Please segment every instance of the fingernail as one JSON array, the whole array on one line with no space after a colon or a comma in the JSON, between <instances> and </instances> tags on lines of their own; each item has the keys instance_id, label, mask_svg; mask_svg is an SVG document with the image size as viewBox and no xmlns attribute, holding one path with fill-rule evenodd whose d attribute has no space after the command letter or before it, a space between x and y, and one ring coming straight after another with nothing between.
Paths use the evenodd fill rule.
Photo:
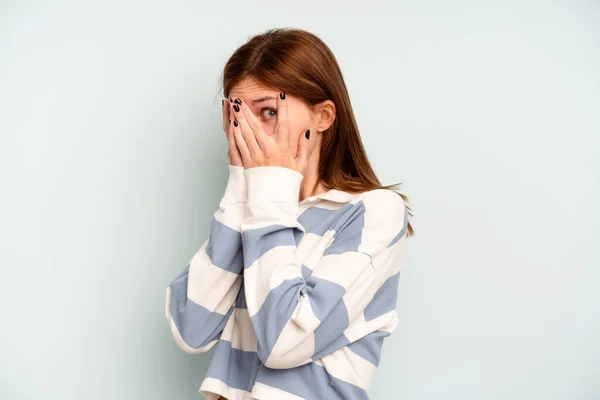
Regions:
<instances>
[{"instance_id":1,"label":"fingernail","mask_svg":"<svg viewBox=\"0 0 600 400\"><path fill-rule=\"evenodd\" d=\"M236 120L234 120L234 126L237 127L238 125L238 121Z\"/></svg>"},{"instance_id":2,"label":"fingernail","mask_svg":"<svg viewBox=\"0 0 600 400\"><path fill-rule=\"evenodd\" d=\"M222 99L222 107L224 105L224 101L226 100Z\"/></svg>"},{"instance_id":3,"label":"fingernail","mask_svg":"<svg viewBox=\"0 0 600 400\"><path fill-rule=\"evenodd\" d=\"M233 102L233 100L230 96L229 101L232 102Z\"/></svg>"},{"instance_id":4,"label":"fingernail","mask_svg":"<svg viewBox=\"0 0 600 400\"><path fill-rule=\"evenodd\" d=\"M280 92L280 97L281 99L285 99L285 93L284 92Z\"/></svg>"},{"instance_id":5,"label":"fingernail","mask_svg":"<svg viewBox=\"0 0 600 400\"><path fill-rule=\"evenodd\" d=\"M234 104L233 107L236 112L239 112L240 108L239 107L237 104Z\"/></svg>"},{"instance_id":6,"label":"fingernail","mask_svg":"<svg viewBox=\"0 0 600 400\"><path fill-rule=\"evenodd\" d=\"M310 130L306 130L305 135L306 139L309 139L310 135Z\"/></svg>"},{"instance_id":7,"label":"fingernail","mask_svg":"<svg viewBox=\"0 0 600 400\"><path fill-rule=\"evenodd\" d=\"M240 104L241 106L242 102L240 98L236 98L235 103Z\"/></svg>"}]
</instances>

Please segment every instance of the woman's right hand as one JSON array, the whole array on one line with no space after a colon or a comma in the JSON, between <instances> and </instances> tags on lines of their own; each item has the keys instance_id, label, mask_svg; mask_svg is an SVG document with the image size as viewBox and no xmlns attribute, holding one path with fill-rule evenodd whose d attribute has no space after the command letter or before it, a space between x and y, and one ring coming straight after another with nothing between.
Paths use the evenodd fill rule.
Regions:
<instances>
[{"instance_id":1,"label":"woman's right hand","mask_svg":"<svg viewBox=\"0 0 600 400\"><path fill-rule=\"evenodd\" d=\"M232 110L232 104L226 99L224 99L222 107L223 121L223 129L229 144L228 152L228 156L230 165L237 166L243 166L242 157L236 142L233 130L233 120L234 118Z\"/></svg>"}]
</instances>

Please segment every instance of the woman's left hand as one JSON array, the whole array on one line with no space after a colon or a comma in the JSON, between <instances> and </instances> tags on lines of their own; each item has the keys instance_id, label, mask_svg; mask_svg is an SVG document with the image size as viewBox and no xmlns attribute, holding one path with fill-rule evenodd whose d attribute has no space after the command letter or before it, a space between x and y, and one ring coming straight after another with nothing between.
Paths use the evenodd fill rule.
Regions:
<instances>
[{"instance_id":1,"label":"woman's left hand","mask_svg":"<svg viewBox=\"0 0 600 400\"><path fill-rule=\"evenodd\" d=\"M274 140L264 132L260 121L247 106L238 99L234 103L234 109L233 116L238 123L233 129L236 142L241 154L244 168L247 169L260 166L279 166L288 168L304 174L307 166L308 148L309 140L306 136L311 134L308 129L300 135L298 141L292 140L292 136L289 130L288 117L288 101L280 95L277 99L277 113Z\"/></svg>"}]
</instances>

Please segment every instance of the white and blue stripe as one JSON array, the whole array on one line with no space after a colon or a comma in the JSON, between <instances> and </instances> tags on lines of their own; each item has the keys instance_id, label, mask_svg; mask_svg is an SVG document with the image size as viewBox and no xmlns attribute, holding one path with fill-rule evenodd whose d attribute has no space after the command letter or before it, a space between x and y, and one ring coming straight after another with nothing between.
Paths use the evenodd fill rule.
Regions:
<instances>
[{"instance_id":1,"label":"white and blue stripe","mask_svg":"<svg viewBox=\"0 0 600 400\"><path fill-rule=\"evenodd\" d=\"M209 400L215 400L221 395L231 400L270 399L368 399L367 390L380 360L383 342L398 326L396 307L401 258L407 231L408 213L402 198L395 192L383 189L353 195L336 189L298 201L302 174L287 168L271 166L249 168L230 166L230 178L218 211L214 214L209 237L185 268L167 288L166 316L177 344L188 353L201 353L215 347L213 358L199 392Z\"/></svg>"}]
</instances>

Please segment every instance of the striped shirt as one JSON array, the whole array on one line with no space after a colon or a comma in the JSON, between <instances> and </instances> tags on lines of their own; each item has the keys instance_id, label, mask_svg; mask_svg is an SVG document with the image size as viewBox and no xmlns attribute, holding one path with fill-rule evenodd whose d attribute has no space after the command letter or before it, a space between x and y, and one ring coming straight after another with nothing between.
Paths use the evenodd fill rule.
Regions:
<instances>
[{"instance_id":1,"label":"striped shirt","mask_svg":"<svg viewBox=\"0 0 600 400\"><path fill-rule=\"evenodd\" d=\"M182 271L166 289L165 313L172 334L178 346L187 353L198 354L214 348L213 357L199 391L207 400L217 400L220 394L230 400L319 400L349 400L368 399L368 388L380 359L383 340L398 327L396 308L401 258L407 231L408 215L403 199L392 190L378 189L356 194L333 189L298 201L303 174L277 165L247 168L229 165L229 179L223 196L213 217L209 236Z\"/></svg>"}]
</instances>

